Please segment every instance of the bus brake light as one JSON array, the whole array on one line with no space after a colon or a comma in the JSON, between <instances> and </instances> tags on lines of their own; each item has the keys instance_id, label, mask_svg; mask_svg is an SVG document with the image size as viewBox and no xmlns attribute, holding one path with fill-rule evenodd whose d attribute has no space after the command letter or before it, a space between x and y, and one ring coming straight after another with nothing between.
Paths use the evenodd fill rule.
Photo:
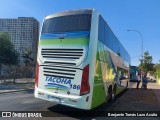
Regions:
<instances>
[{"instance_id":1,"label":"bus brake light","mask_svg":"<svg viewBox=\"0 0 160 120\"><path fill-rule=\"evenodd\" d=\"M88 65L84 67L82 77L81 87L80 91L80 95L84 95L89 93L90 91L89 78L89 65Z\"/></svg>"},{"instance_id":2,"label":"bus brake light","mask_svg":"<svg viewBox=\"0 0 160 120\"><path fill-rule=\"evenodd\" d=\"M39 74L39 64L37 62L36 67L36 77L35 84L38 88L38 84Z\"/></svg>"}]
</instances>

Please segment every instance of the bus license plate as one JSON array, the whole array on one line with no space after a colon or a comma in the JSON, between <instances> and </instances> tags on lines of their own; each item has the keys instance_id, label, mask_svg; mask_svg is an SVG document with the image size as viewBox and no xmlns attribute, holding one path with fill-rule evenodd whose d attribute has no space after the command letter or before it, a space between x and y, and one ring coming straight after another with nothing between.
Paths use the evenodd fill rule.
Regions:
<instances>
[{"instance_id":1,"label":"bus license plate","mask_svg":"<svg viewBox=\"0 0 160 120\"><path fill-rule=\"evenodd\" d=\"M51 101L56 102L60 102L61 99L50 95L47 95L48 99Z\"/></svg>"}]
</instances>

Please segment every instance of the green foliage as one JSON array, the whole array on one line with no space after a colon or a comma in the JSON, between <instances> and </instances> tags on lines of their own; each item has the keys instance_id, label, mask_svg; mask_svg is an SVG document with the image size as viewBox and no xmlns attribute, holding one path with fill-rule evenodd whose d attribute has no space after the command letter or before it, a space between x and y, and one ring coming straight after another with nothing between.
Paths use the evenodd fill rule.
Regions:
<instances>
[{"instance_id":1,"label":"green foliage","mask_svg":"<svg viewBox=\"0 0 160 120\"><path fill-rule=\"evenodd\" d=\"M143 61L141 58L140 60L141 64L139 65L139 69L140 69L146 73L150 71L153 71L154 70L154 66L153 68L154 64L152 62L152 56L150 56L148 51L147 50L144 54L144 56Z\"/></svg>"},{"instance_id":2,"label":"green foliage","mask_svg":"<svg viewBox=\"0 0 160 120\"><path fill-rule=\"evenodd\" d=\"M156 79L156 77L160 78L160 62L159 64L155 64L154 67L154 75Z\"/></svg>"},{"instance_id":3,"label":"green foliage","mask_svg":"<svg viewBox=\"0 0 160 120\"><path fill-rule=\"evenodd\" d=\"M17 64L18 62L18 53L14 48L14 47L11 42L10 39L9 34L7 33L0 33L0 64Z\"/></svg>"},{"instance_id":4,"label":"green foliage","mask_svg":"<svg viewBox=\"0 0 160 120\"><path fill-rule=\"evenodd\" d=\"M23 55L25 66L30 65L34 65L35 62L32 54L32 51L28 50L26 50L24 55Z\"/></svg>"}]
</instances>

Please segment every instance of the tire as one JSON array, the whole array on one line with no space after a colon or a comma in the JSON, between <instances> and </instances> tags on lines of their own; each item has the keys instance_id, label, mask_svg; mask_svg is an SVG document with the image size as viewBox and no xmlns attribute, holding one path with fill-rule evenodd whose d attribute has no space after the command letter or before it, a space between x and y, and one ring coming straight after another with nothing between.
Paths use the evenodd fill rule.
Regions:
<instances>
[{"instance_id":1,"label":"tire","mask_svg":"<svg viewBox=\"0 0 160 120\"><path fill-rule=\"evenodd\" d=\"M112 96L112 102L115 102L116 98L116 86L115 84L113 89Z\"/></svg>"},{"instance_id":2,"label":"tire","mask_svg":"<svg viewBox=\"0 0 160 120\"><path fill-rule=\"evenodd\" d=\"M108 89L108 96L107 100L110 104L112 101L112 88L111 85Z\"/></svg>"}]
</instances>

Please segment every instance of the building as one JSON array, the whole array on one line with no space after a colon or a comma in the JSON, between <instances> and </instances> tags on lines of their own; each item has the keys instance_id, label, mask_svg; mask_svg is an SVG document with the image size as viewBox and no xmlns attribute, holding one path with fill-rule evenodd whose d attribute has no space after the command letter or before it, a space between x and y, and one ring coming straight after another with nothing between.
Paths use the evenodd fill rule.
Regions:
<instances>
[{"instance_id":1,"label":"building","mask_svg":"<svg viewBox=\"0 0 160 120\"><path fill-rule=\"evenodd\" d=\"M37 48L38 44L39 30L39 23L35 18L31 17L19 17L15 19L0 19L0 32L5 32L9 33L11 40L16 50L18 51L19 55L19 65L25 66L25 61L23 57L23 55L27 52L31 52L31 54L32 58L36 61ZM3 65L1 67L0 76L5 76L7 77L10 73L11 72L13 72L10 67ZM8 72L9 70L10 72Z\"/></svg>"},{"instance_id":2,"label":"building","mask_svg":"<svg viewBox=\"0 0 160 120\"><path fill-rule=\"evenodd\" d=\"M39 34L39 23L35 18L31 17L19 17L16 19L0 19L0 32L8 32L10 36L11 40L11 41L15 47L15 48L19 53L19 63L20 65L24 65L24 58L22 57L26 52L31 51L32 54L30 55L35 59L36 59L37 47L38 38Z\"/></svg>"}]
</instances>

